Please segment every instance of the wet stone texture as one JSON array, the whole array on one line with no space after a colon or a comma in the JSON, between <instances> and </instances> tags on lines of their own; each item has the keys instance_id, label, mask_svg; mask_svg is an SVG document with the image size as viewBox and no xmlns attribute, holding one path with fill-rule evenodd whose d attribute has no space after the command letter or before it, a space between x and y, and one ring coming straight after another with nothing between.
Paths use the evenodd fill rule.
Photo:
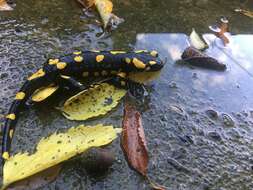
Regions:
<instances>
[{"instance_id":1,"label":"wet stone texture","mask_svg":"<svg viewBox=\"0 0 253 190\"><path fill-rule=\"evenodd\" d=\"M216 47L211 35L205 37L212 45L208 52L226 63L229 69L225 72L218 72L184 66L174 63L187 45L187 37L181 33L189 33L192 27L201 32L208 32L208 25L221 15L228 16L232 24L231 30L232 34L247 33L252 33L252 24L253 20L232 12L234 7L251 8L253 3L245 1L211 1L207 0L161 1L141 0L115 1L115 13L127 21L105 39L97 37L101 31L94 20L99 19L96 15L92 17L86 17L74 1L46 1L24 0L18 1L14 11L0 14L0 114L6 113L14 96L27 76L38 69L48 57L57 56L78 49L99 49L103 50L114 49L158 49L161 54L162 59L167 59L167 63L161 74L160 78L146 85L150 95L138 107L142 114L145 132L150 154L149 175L151 179L173 190L253 190L253 107L252 92L253 72L252 65L248 64L253 62L251 36L240 38L241 42L235 35L233 48L226 48ZM66 120L60 113L53 108L56 102L60 102L61 96L57 96L45 105L37 106L23 112L17 125L12 148L12 153L23 151L33 151L38 140L56 131L60 131L79 124L93 124L102 123L121 127L123 103L104 117L83 122L75 122ZM120 148L120 140L118 139L108 147L116 155L116 161L107 173L91 175L76 163L71 162L65 165L60 175L56 181L40 189L46 190L53 189L123 189L139 190L150 189L147 182L135 172L129 168ZM149 36L145 33L157 33ZM235 47L240 49L233 51ZM249 47L244 46L251 43ZM240 59L236 60L237 55Z\"/></svg>"}]
</instances>

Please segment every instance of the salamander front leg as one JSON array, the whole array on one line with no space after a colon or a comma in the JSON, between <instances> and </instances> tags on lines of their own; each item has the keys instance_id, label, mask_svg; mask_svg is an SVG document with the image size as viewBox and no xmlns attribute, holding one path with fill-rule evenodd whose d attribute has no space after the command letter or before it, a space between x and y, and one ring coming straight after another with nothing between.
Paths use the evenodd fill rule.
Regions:
<instances>
[{"instance_id":1,"label":"salamander front leg","mask_svg":"<svg viewBox=\"0 0 253 190\"><path fill-rule=\"evenodd\" d=\"M138 83L134 81L130 80L127 78L123 76L118 75L108 81L107 82L119 88L123 88L129 90L129 91L131 94L133 96L138 99L142 99L145 95L146 94L146 90L143 84Z\"/></svg>"},{"instance_id":2,"label":"salamander front leg","mask_svg":"<svg viewBox=\"0 0 253 190\"><path fill-rule=\"evenodd\" d=\"M59 80L58 78L57 82L60 86L67 87L72 91L75 93L78 92L82 91L88 88L88 86L86 86L81 83L73 78L69 76L64 75L60 75Z\"/></svg>"}]
</instances>

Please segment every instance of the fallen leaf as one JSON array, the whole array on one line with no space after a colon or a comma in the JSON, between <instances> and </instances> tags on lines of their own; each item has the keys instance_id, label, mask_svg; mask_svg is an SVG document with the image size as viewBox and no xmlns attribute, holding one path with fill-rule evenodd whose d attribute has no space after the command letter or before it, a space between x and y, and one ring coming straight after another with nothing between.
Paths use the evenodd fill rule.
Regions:
<instances>
[{"instance_id":1,"label":"fallen leaf","mask_svg":"<svg viewBox=\"0 0 253 190\"><path fill-rule=\"evenodd\" d=\"M236 9L233 11L238 12L250 18L253 18L253 11L246 10L242 9L238 8L240 9Z\"/></svg>"},{"instance_id":2,"label":"fallen leaf","mask_svg":"<svg viewBox=\"0 0 253 190\"><path fill-rule=\"evenodd\" d=\"M0 0L0 11L11 11L14 9L9 5L8 4L6 1L7 0Z\"/></svg>"},{"instance_id":3,"label":"fallen leaf","mask_svg":"<svg viewBox=\"0 0 253 190\"><path fill-rule=\"evenodd\" d=\"M227 18L225 17L221 17L218 23L218 25L209 26L209 29L213 31L218 38L220 38L225 46L229 43L229 40L227 36L226 35L227 31L228 33L228 24L229 22Z\"/></svg>"},{"instance_id":4,"label":"fallen leaf","mask_svg":"<svg viewBox=\"0 0 253 190\"><path fill-rule=\"evenodd\" d=\"M189 37L191 46L192 46L197 49L199 50L203 50L203 49L207 48L207 45L201 38L195 30L196 29L192 28L192 31Z\"/></svg>"},{"instance_id":5,"label":"fallen leaf","mask_svg":"<svg viewBox=\"0 0 253 190\"><path fill-rule=\"evenodd\" d=\"M119 89L112 85L110 85L106 83L101 83L103 84L93 86L93 87L87 90L81 92L67 100L64 104L63 108L61 108L62 113L67 119L74 120L84 120L101 115L104 115L115 107L116 107L119 102L120 99L125 96L126 92L127 91L123 89Z\"/></svg>"},{"instance_id":6,"label":"fallen leaf","mask_svg":"<svg viewBox=\"0 0 253 190\"><path fill-rule=\"evenodd\" d=\"M111 29L115 27L121 23L124 22L124 19L118 17L112 13L113 9L113 3L109 0L77 0L79 3L87 9L93 7L91 6L95 6L103 22L103 28L106 29Z\"/></svg>"},{"instance_id":7,"label":"fallen leaf","mask_svg":"<svg viewBox=\"0 0 253 190\"><path fill-rule=\"evenodd\" d=\"M59 87L54 85L51 85L47 87L43 87L36 90L32 95L32 101L36 102L40 102L44 100L53 94Z\"/></svg>"},{"instance_id":8,"label":"fallen leaf","mask_svg":"<svg viewBox=\"0 0 253 190\"><path fill-rule=\"evenodd\" d=\"M75 156L76 155L81 153L92 147L96 147L105 145L113 141L117 137L117 133L122 130L115 128L112 126L104 126L101 124L99 124L95 126L85 126L81 125L77 127L73 127L69 129L66 133L55 133L48 137L41 140L38 144L36 150L35 154L23 153L19 153L15 155L10 157L5 163L3 169L3 184L2 189L4 189L12 183L21 180L58 164Z\"/></svg>"},{"instance_id":9,"label":"fallen leaf","mask_svg":"<svg viewBox=\"0 0 253 190\"><path fill-rule=\"evenodd\" d=\"M141 116L139 112L132 106L128 104L125 104L124 114L123 125L123 130L121 140L122 147L125 154L128 162L131 167L144 176L146 176L148 163L148 155L147 144L145 138L144 130L142 124Z\"/></svg>"},{"instance_id":10,"label":"fallen leaf","mask_svg":"<svg viewBox=\"0 0 253 190\"><path fill-rule=\"evenodd\" d=\"M221 71L227 70L226 69L226 65L220 62L214 58L211 57L207 55L192 47L187 47L189 48L186 48L181 56L184 63L187 63L194 66L210 69Z\"/></svg>"},{"instance_id":11,"label":"fallen leaf","mask_svg":"<svg viewBox=\"0 0 253 190\"><path fill-rule=\"evenodd\" d=\"M62 167L60 164L55 166L54 166L36 174L20 181L18 181L10 185L7 189L8 190L27 190L25 189L33 190L37 189L44 186L44 185L48 184L56 179L59 174Z\"/></svg>"}]
</instances>

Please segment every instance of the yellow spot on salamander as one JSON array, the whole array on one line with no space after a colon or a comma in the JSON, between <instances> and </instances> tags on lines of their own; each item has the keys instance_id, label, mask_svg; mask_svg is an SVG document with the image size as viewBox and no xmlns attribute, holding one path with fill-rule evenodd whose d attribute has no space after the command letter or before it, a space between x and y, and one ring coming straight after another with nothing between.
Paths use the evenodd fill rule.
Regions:
<instances>
[{"instance_id":1,"label":"yellow spot on salamander","mask_svg":"<svg viewBox=\"0 0 253 190\"><path fill-rule=\"evenodd\" d=\"M99 76L99 72L94 72L94 76Z\"/></svg>"},{"instance_id":2,"label":"yellow spot on salamander","mask_svg":"<svg viewBox=\"0 0 253 190\"><path fill-rule=\"evenodd\" d=\"M126 84L126 82L124 81L119 82L121 83L121 86L125 86Z\"/></svg>"},{"instance_id":3,"label":"yellow spot on salamander","mask_svg":"<svg viewBox=\"0 0 253 190\"><path fill-rule=\"evenodd\" d=\"M149 61L150 66L151 65L155 65L156 63L156 61Z\"/></svg>"},{"instance_id":4,"label":"yellow spot on salamander","mask_svg":"<svg viewBox=\"0 0 253 190\"><path fill-rule=\"evenodd\" d=\"M59 59L49 59L49 63L48 61L49 65L54 65L58 63L59 61Z\"/></svg>"},{"instance_id":5,"label":"yellow spot on salamander","mask_svg":"<svg viewBox=\"0 0 253 190\"><path fill-rule=\"evenodd\" d=\"M83 61L83 57L81 56L78 56L74 57L75 62L78 62L79 63Z\"/></svg>"},{"instance_id":6,"label":"yellow spot on salamander","mask_svg":"<svg viewBox=\"0 0 253 190\"><path fill-rule=\"evenodd\" d=\"M17 100L23 100L25 97L25 93L23 92L18 92L15 97L14 99Z\"/></svg>"},{"instance_id":7,"label":"yellow spot on salamander","mask_svg":"<svg viewBox=\"0 0 253 190\"><path fill-rule=\"evenodd\" d=\"M105 70L104 69L101 73L103 77L104 76L108 75L108 72Z\"/></svg>"},{"instance_id":8,"label":"yellow spot on salamander","mask_svg":"<svg viewBox=\"0 0 253 190\"><path fill-rule=\"evenodd\" d=\"M82 75L84 77L88 77L89 73L90 72L83 72Z\"/></svg>"},{"instance_id":9,"label":"yellow spot on salamander","mask_svg":"<svg viewBox=\"0 0 253 190\"><path fill-rule=\"evenodd\" d=\"M28 79L28 80L32 80L37 78L42 77L45 75L45 71L44 73L43 69L39 69L36 73L32 74Z\"/></svg>"},{"instance_id":10,"label":"yellow spot on salamander","mask_svg":"<svg viewBox=\"0 0 253 190\"><path fill-rule=\"evenodd\" d=\"M135 53L143 53L148 51L146 50L139 50L135 51Z\"/></svg>"},{"instance_id":11,"label":"yellow spot on salamander","mask_svg":"<svg viewBox=\"0 0 253 190\"><path fill-rule=\"evenodd\" d=\"M125 78L126 77L126 73L122 72L118 72L120 73L116 74L122 78Z\"/></svg>"},{"instance_id":12,"label":"yellow spot on salamander","mask_svg":"<svg viewBox=\"0 0 253 190\"><path fill-rule=\"evenodd\" d=\"M104 59L104 55L97 55L96 58L97 63L98 62L102 62Z\"/></svg>"},{"instance_id":13,"label":"yellow spot on salamander","mask_svg":"<svg viewBox=\"0 0 253 190\"><path fill-rule=\"evenodd\" d=\"M133 64L134 64L136 68L143 69L147 66L143 63L143 62L136 58L133 59Z\"/></svg>"},{"instance_id":14,"label":"yellow spot on salamander","mask_svg":"<svg viewBox=\"0 0 253 190\"><path fill-rule=\"evenodd\" d=\"M131 62L131 59L129 58L125 58L125 62L128 64L132 63Z\"/></svg>"},{"instance_id":15,"label":"yellow spot on salamander","mask_svg":"<svg viewBox=\"0 0 253 190\"><path fill-rule=\"evenodd\" d=\"M65 62L60 62L56 64L57 69L61 70L65 68L67 65L67 63Z\"/></svg>"},{"instance_id":16,"label":"yellow spot on salamander","mask_svg":"<svg viewBox=\"0 0 253 190\"><path fill-rule=\"evenodd\" d=\"M16 116L14 113L12 113L7 115L6 114L6 118L11 120L15 120Z\"/></svg>"},{"instance_id":17,"label":"yellow spot on salamander","mask_svg":"<svg viewBox=\"0 0 253 190\"><path fill-rule=\"evenodd\" d=\"M75 55L79 55L83 52L79 51L77 51L72 53Z\"/></svg>"},{"instance_id":18,"label":"yellow spot on salamander","mask_svg":"<svg viewBox=\"0 0 253 190\"><path fill-rule=\"evenodd\" d=\"M158 56L158 52L153 50L153 51L150 52L150 55L154 57L157 57Z\"/></svg>"},{"instance_id":19,"label":"yellow spot on salamander","mask_svg":"<svg viewBox=\"0 0 253 190\"><path fill-rule=\"evenodd\" d=\"M2 155L2 158L6 160L10 159L9 158L9 153L8 152L4 152Z\"/></svg>"},{"instance_id":20,"label":"yellow spot on salamander","mask_svg":"<svg viewBox=\"0 0 253 190\"><path fill-rule=\"evenodd\" d=\"M115 55L116 54L123 54L127 52L124 51L110 51L110 53Z\"/></svg>"},{"instance_id":21,"label":"yellow spot on salamander","mask_svg":"<svg viewBox=\"0 0 253 190\"><path fill-rule=\"evenodd\" d=\"M13 134L14 130L12 128L9 132L9 137L12 138L13 136Z\"/></svg>"}]
</instances>

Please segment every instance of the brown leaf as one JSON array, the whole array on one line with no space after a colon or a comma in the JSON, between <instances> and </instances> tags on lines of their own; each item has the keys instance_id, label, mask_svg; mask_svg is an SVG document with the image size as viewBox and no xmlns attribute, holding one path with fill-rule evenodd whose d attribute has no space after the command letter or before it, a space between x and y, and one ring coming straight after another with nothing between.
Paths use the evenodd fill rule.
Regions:
<instances>
[{"instance_id":1,"label":"brown leaf","mask_svg":"<svg viewBox=\"0 0 253 190\"><path fill-rule=\"evenodd\" d=\"M253 11L246 10L242 9L238 8L240 9L236 9L233 11L238 12L250 18L253 18Z\"/></svg>"},{"instance_id":2,"label":"brown leaf","mask_svg":"<svg viewBox=\"0 0 253 190\"><path fill-rule=\"evenodd\" d=\"M123 129L121 142L123 150L125 154L127 160L130 166L144 176L146 176L147 171L148 159L148 154L146 141L140 113L132 106L128 104L125 104L124 114L123 125Z\"/></svg>"},{"instance_id":3,"label":"brown leaf","mask_svg":"<svg viewBox=\"0 0 253 190\"><path fill-rule=\"evenodd\" d=\"M9 11L13 10L13 8L7 4L9 3L6 2L6 0L0 0L0 11Z\"/></svg>"},{"instance_id":4,"label":"brown leaf","mask_svg":"<svg viewBox=\"0 0 253 190\"><path fill-rule=\"evenodd\" d=\"M161 185L154 182L147 176L146 177L146 178L148 181L150 185L153 190L166 190L167 188Z\"/></svg>"},{"instance_id":5,"label":"brown leaf","mask_svg":"<svg viewBox=\"0 0 253 190\"><path fill-rule=\"evenodd\" d=\"M223 34L227 32L228 32L228 23L225 23L221 22L220 25L220 32L217 33L217 36L223 41L224 45L228 44L229 43L229 39Z\"/></svg>"},{"instance_id":6,"label":"brown leaf","mask_svg":"<svg viewBox=\"0 0 253 190\"><path fill-rule=\"evenodd\" d=\"M59 173L61 169L61 165L57 165L34 175L25 179L14 183L7 188L7 190L27 190L25 189L33 190L37 189L55 180L59 174Z\"/></svg>"}]
</instances>

